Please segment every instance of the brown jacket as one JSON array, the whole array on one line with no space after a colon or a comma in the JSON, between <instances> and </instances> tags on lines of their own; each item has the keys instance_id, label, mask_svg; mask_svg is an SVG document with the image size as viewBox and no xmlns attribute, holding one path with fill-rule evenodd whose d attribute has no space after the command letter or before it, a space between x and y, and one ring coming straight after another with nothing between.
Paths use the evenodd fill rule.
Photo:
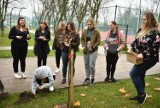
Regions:
<instances>
[{"instance_id":1,"label":"brown jacket","mask_svg":"<svg viewBox=\"0 0 160 108\"><path fill-rule=\"evenodd\" d=\"M92 53L98 50L98 47L100 43L101 39L100 33L99 30L95 28L92 32L92 34L89 47L89 53ZM82 33L81 42L83 49L83 53L86 54L87 52L86 48L87 44L86 41L87 33L88 29L84 29Z\"/></svg>"},{"instance_id":2,"label":"brown jacket","mask_svg":"<svg viewBox=\"0 0 160 108\"><path fill-rule=\"evenodd\" d=\"M74 51L78 51L79 47L80 41L79 33L73 32L71 34L67 33L66 32L64 37L63 35L63 41L59 43L63 44L62 45L62 51L64 52L68 52L69 50L69 48L64 45L64 42L70 43L71 45L71 49L74 49Z\"/></svg>"},{"instance_id":3,"label":"brown jacket","mask_svg":"<svg viewBox=\"0 0 160 108\"><path fill-rule=\"evenodd\" d=\"M57 31L59 30L55 31L55 36L52 47L53 51L55 49L61 49L62 48L61 44L61 40L62 41L65 34L64 30L63 32L61 31Z\"/></svg>"}]
</instances>

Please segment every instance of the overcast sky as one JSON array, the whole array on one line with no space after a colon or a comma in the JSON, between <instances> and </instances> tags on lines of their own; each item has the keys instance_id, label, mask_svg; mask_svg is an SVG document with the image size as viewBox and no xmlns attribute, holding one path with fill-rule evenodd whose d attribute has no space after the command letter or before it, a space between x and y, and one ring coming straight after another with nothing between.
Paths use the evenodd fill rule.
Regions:
<instances>
[{"instance_id":1,"label":"overcast sky","mask_svg":"<svg viewBox=\"0 0 160 108\"><path fill-rule=\"evenodd\" d=\"M21 15L26 16L33 16L32 8L31 7L30 2L34 0L23 0L25 1L20 4L19 3L15 4L9 5L8 13L10 13L11 8L15 7L17 5L19 8L24 7L27 9L22 9L21 11ZM140 0L114 0L113 2L110 2L106 5L104 6L116 6L114 5L126 7L138 8L139 6L139 4ZM151 8L152 0L141 0L142 1L141 5L142 3L142 7L147 7ZM13 12L13 14L19 14L19 9L14 9ZM35 6L37 5L39 4L35 4ZM159 9L160 11L160 8Z\"/></svg>"}]
</instances>

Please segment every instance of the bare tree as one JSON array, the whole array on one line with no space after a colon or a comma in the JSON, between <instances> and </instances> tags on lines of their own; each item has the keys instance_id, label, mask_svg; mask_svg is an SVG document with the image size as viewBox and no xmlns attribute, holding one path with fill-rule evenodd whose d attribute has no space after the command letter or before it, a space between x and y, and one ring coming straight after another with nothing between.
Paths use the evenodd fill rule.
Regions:
<instances>
[{"instance_id":1,"label":"bare tree","mask_svg":"<svg viewBox=\"0 0 160 108\"><path fill-rule=\"evenodd\" d=\"M20 2L20 0L0 0L0 27L2 31L2 35L3 35L4 27L4 22L6 19L6 15L8 7L8 6L12 4L12 6L15 2L16 3Z\"/></svg>"},{"instance_id":2,"label":"bare tree","mask_svg":"<svg viewBox=\"0 0 160 108\"><path fill-rule=\"evenodd\" d=\"M0 7L0 19L1 27L0 25L2 32L2 36L3 34L4 28L4 24L3 24L6 18L7 8L8 8L9 0L0 0L0 4L1 2Z\"/></svg>"},{"instance_id":3,"label":"bare tree","mask_svg":"<svg viewBox=\"0 0 160 108\"><path fill-rule=\"evenodd\" d=\"M42 1L38 0L30 0L30 3L34 14L38 22L39 25L40 21L47 19L46 18L47 12L48 12L45 6L44 6ZM36 4L36 5L35 6L35 4Z\"/></svg>"},{"instance_id":4,"label":"bare tree","mask_svg":"<svg viewBox=\"0 0 160 108\"><path fill-rule=\"evenodd\" d=\"M147 1L150 2L150 8L153 12L157 12L158 10L158 8L160 4L160 0L154 0L151 2L152 1Z\"/></svg>"},{"instance_id":5,"label":"bare tree","mask_svg":"<svg viewBox=\"0 0 160 108\"><path fill-rule=\"evenodd\" d=\"M69 0L40 0L45 8L45 11L47 11L46 17L48 18L49 24L52 17L53 18L54 24L54 31L55 29L58 25L60 21L66 20L67 22L67 14L65 13L69 13L69 5L68 7Z\"/></svg>"},{"instance_id":6,"label":"bare tree","mask_svg":"<svg viewBox=\"0 0 160 108\"><path fill-rule=\"evenodd\" d=\"M94 18L96 17L96 22L98 22L98 12L100 8L102 1L103 0L90 0L89 5L91 17Z\"/></svg>"},{"instance_id":7,"label":"bare tree","mask_svg":"<svg viewBox=\"0 0 160 108\"><path fill-rule=\"evenodd\" d=\"M74 0L72 5L74 10L75 10L76 17L78 21L78 32L80 29L80 25L87 12L88 8L88 5L90 0L80 0L82 1L78 0Z\"/></svg>"}]
</instances>

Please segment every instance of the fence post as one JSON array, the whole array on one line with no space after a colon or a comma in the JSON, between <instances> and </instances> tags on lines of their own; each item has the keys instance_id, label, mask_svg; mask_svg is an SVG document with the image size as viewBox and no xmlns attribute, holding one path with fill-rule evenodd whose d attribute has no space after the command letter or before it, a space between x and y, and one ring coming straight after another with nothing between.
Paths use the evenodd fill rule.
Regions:
<instances>
[{"instance_id":1,"label":"fence post","mask_svg":"<svg viewBox=\"0 0 160 108\"><path fill-rule=\"evenodd\" d=\"M139 28L139 26L141 15L141 0L140 0L139 7L139 11L140 9L139 14L137 27L137 32Z\"/></svg>"},{"instance_id":2,"label":"fence post","mask_svg":"<svg viewBox=\"0 0 160 108\"><path fill-rule=\"evenodd\" d=\"M125 43L127 47L127 42L128 30L128 25L126 25L127 29L126 27L126 32Z\"/></svg>"},{"instance_id":3,"label":"fence post","mask_svg":"<svg viewBox=\"0 0 160 108\"><path fill-rule=\"evenodd\" d=\"M115 9L114 22L116 20L116 16L117 10L117 6L116 4Z\"/></svg>"}]
</instances>

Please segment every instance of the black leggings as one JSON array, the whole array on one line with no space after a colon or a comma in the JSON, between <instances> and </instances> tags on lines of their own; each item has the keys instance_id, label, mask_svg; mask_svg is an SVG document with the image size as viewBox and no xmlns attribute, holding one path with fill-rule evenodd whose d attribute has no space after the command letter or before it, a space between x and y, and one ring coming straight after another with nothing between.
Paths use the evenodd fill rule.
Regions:
<instances>
[{"instance_id":1,"label":"black leggings","mask_svg":"<svg viewBox=\"0 0 160 108\"><path fill-rule=\"evenodd\" d=\"M56 57L55 55L56 59L56 65L58 69L60 66L61 53L61 49L56 49Z\"/></svg>"},{"instance_id":2,"label":"black leggings","mask_svg":"<svg viewBox=\"0 0 160 108\"><path fill-rule=\"evenodd\" d=\"M14 72L17 73L18 71L18 66L20 60L21 72L25 72L26 62L26 57L28 49L27 51L27 45L20 45L12 44L11 49L11 51L13 59L13 64Z\"/></svg>"},{"instance_id":3,"label":"black leggings","mask_svg":"<svg viewBox=\"0 0 160 108\"><path fill-rule=\"evenodd\" d=\"M111 72L111 78L115 77L114 76L115 71L116 67L116 66L118 59L119 58L117 53L115 54L113 54L107 53L106 60L107 64L106 68L107 72L107 76L109 79L110 75Z\"/></svg>"},{"instance_id":4,"label":"black leggings","mask_svg":"<svg viewBox=\"0 0 160 108\"><path fill-rule=\"evenodd\" d=\"M43 54L38 54L38 67L43 66L41 65L45 66L47 62L47 54L41 53Z\"/></svg>"}]
</instances>

